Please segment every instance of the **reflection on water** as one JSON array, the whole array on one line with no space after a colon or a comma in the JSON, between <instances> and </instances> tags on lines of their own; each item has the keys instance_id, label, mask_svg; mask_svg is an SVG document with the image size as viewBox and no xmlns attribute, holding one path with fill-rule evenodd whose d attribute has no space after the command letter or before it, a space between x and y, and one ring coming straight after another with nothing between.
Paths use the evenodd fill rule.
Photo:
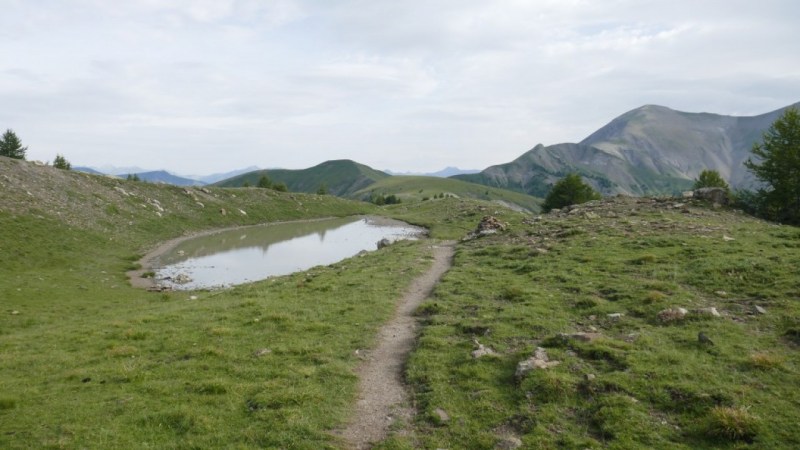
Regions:
<instances>
[{"instance_id":1,"label":"reflection on water","mask_svg":"<svg viewBox=\"0 0 800 450\"><path fill-rule=\"evenodd\" d=\"M351 217L308 222L299 222L259 226L225 231L184 241L154 262L157 279L164 285L179 289L196 289L218 287L244 283L305 270L318 265L328 265L352 256L364 250L375 250L377 242L385 238L391 241L402 239L413 239L423 231L419 228L398 222Z\"/></svg>"}]
</instances>

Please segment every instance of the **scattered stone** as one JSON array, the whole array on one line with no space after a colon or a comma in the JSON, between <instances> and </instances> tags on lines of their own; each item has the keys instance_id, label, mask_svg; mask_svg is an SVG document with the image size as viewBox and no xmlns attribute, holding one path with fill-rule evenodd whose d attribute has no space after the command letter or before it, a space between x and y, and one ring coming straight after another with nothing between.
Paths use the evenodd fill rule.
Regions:
<instances>
[{"instance_id":1,"label":"scattered stone","mask_svg":"<svg viewBox=\"0 0 800 450\"><path fill-rule=\"evenodd\" d=\"M198 202L195 202L197 206L198 206L202 209L206 207L205 206L202 202L196 201Z\"/></svg>"},{"instance_id":2,"label":"scattered stone","mask_svg":"<svg viewBox=\"0 0 800 450\"><path fill-rule=\"evenodd\" d=\"M204 188L200 188L200 191L207 194L211 194L211 193L208 189Z\"/></svg>"},{"instance_id":3,"label":"scattered stone","mask_svg":"<svg viewBox=\"0 0 800 450\"><path fill-rule=\"evenodd\" d=\"M591 373L589 373L584 375L584 379L587 381L592 381L596 379L596 375Z\"/></svg>"},{"instance_id":4,"label":"scattered stone","mask_svg":"<svg viewBox=\"0 0 800 450\"><path fill-rule=\"evenodd\" d=\"M438 419L440 424L445 424L449 422L450 421L450 417L449 416L444 410L440 408L435 408L434 413Z\"/></svg>"},{"instance_id":5,"label":"scattered stone","mask_svg":"<svg viewBox=\"0 0 800 450\"><path fill-rule=\"evenodd\" d=\"M618 320L622 318L625 314L623 313L609 313L611 314L607 314L607 317L614 320Z\"/></svg>"},{"instance_id":6,"label":"scattered stone","mask_svg":"<svg viewBox=\"0 0 800 450\"><path fill-rule=\"evenodd\" d=\"M222 216L226 216L227 215L227 211L223 208L219 208L221 209L219 211Z\"/></svg>"},{"instance_id":7,"label":"scattered stone","mask_svg":"<svg viewBox=\"0 0 800 450\"><path fill-rule=\"evenodd\" d=\"M683 191L682 193L682 197L685 198L691 198L694 196L694 192L692 191Z\"/></svg>"},{"instance_id":8,"label":"scattered stone","mask_svg":"<svg viewBox=\"0 0 800 450\"><path fill-rule=\"evenodd\" d=\"M754 308L755 312L758 314L762 315L767 314L767 310L761 306L755 305Z\"/></svg>"},{"instance_id":9,"label":"scattered stone","mask_svg":"<svg viewBox=\"0 0 800 450\"><path fill-rule=\"evenodd\" d=\"M491 348L483 346L477 339L473 341L477 345L477 349L471 352L472 357L476 359L486 356L495 356L498 354Z\"/></svg>"},{"instance_id":10,"label":"scattered stone","mask_svg":"<svg viewBox=\"0 0 800 450\"><path fill-rule=\"evenodd\" d=\"M499 442L495 445L495 449L500 450L515 450L519 448L523 445L522 441L518 438L514 436L508 436L501 438Z\"/></svg>"},{"instance_id":11,"label":"scattered stone","mask_svg":"<svg viewBox=\"0 0 800 450\"><path fill-rule=\"evenodd\" d=\"M157 285L155 286L151 286L146 289L149 292L167 292L172 290L171 288L167 286Z\"/></svg>"},{"instance_id":12,"label":"scattered stone","mask_svg":"<svg viewBox=\"0 0 800 450\"><path fill-rule=\"evenodd\" d=\"M247 216L247 213L243 210L239 209L239 213L244 216Z\"/></svg>"},{"instance_id":13,"label":"scattered stone","mask_svg":"<svg viewBox=\"0 0 800 450\"><path fill-rule=\"evenodd\" d=\"M191 282L192 280L187 274L181 273L177 275L171 280L175 283L180 284L185 284Z\"/></svg>"},{"instance_id":14,"label":"scattered stone","mask_svg":"<svg viewBox=\"0 0 800 450\"><path fill-rule=\"evenodd\" d=\"M657 318L662 322L670 322L679 320L684 319L688 312L685 308L679 307L674 307L672 308L666 309L659 312Z\"/></svg>"},{"instance_id":15,"label":"scattered stone","mask_svg":"<svg viewBox=\"0 0 800 450\"><path fill-rule=\"evenodd\" d=\"M589 211L584 213L584 217L587 219L593 220L595 219L599 219L600 217L599 215L593 212Z\"/></svg>"},{"instance_id":16,"label":"scattered stone","mask_svg":"<svg viewBox=\"0 0 800 450\"><path fill-rule=\"evenodd\" d=\"M693 311L700 314L710 315L714 317L721 317L721 315L715 307L708 307L704 308L700 308Z\"/></svg>"},{"instance_id":17,"label":"scattered stone","mask_svg":"<svg viewBox=\"0 0 800 450\"><path fill-rule=\"evenodd\" d=\"M727 242L734 241L735 241L735 238L730 237L726 235L723 235L723 240Z\"/></svg>"},{"instance_id":18,"label":"scattered stone","mask_svg":"<svg viewBox=\"0 0 800 450\"><path fill-rule=\"evenodd\" d=\"M188 298L191 300L197 300L198 298L198 296L194 295L192 295Z\"/></svg>"},{"instance_id":19,"label":"scattered stone","mask_svg":"<svg viewBox=\"0 0 800 450\"><path fill-rule=\"evenodd\" d=\"M545 349L540 347L537 347L532 357L518 363L515 374L517 378L522 378L529 372L535 369L545 369L559 365L561 361L550 361Z\"/></svg>"},{"instance_id":20,"label":"scattered stone","mask_svg":"<svg viewBox=\"0 0 800 450\"><path fill-rule=\"evenodd\" d=\"M377 242L377 249L379 249L379 250L388 246L391 245L391 241L389 239L385 238L384 238Z\"/></svg>"},{"instance_id":21,"label":"scattered stone","mask_svg":"<svg viewBox=\"0 0 800 450\"><path fill-rule=\"evenodd\" d=\"M507 224L499 221L496 217L492 216L484 216L478 225L474 233L472 233L478 236L483 236L496 233L501 231L505 231L507 227Z\"/></svg>"},{"instance_id":22,"label":"scattered stone","mask_svg":"<svg viewBox=\"0 0 800 450\"><path fill-rule=\"evenodd\" d=\"M12 315L18 315L20 314L18 310L14 310L9 313Z\"/></svg>"},{"instance_id":23,"label":"scattered stone","mask_svg":"<svg viewBox=\"0 0 800 450\"><path fill-rule=\"evenodd\" d=\"M585 342L591 342L596 340L604 336L600 333L596 333L592 332L591 333L581 332L569 334L559 333L559 337L563 339L571 340L575 340Z\"/></svg>"},{"instance_id":24,"label":"scattered stone","mask_svg":"<svg viewBox=\"0 0 800 450\"><path fill-rule=\"evenodd\" d=\"M272 350L268 348L262 348L257 350L252 354L256 357L259 357L267 355L272 353Z\"/></svg>"},{"instance_id":25,"label":"scattered stone","mask_svg":"<svg viewBox=\"0 0 800 450\"><path fill-rule=\"evenodd\" d=\"M722 297L724 298L728 296L728 294L726 291L722 290L719 290L714 292L717 296Z\"/></svg>"}]
</instances>

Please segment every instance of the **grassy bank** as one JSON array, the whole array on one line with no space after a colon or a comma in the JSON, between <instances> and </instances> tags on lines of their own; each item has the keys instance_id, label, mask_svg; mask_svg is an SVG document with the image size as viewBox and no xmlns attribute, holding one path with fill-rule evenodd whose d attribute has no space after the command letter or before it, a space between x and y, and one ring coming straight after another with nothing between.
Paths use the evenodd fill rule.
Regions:
<instances>
[{"instance_id":1,"label":"grassy bank","mask_svg":"<svg viewBox=\"0 0 800 450\"><path fill-rule=\"evenodd\" d=\"M698 205L619 198L579 208L576 212L544 216L541 220L512 221L509 232L460 244L453 268L418 314L425 325L406 372L420 410L413 435L389 441L383 448L512 448L688 448L798 448L800 432L795 425L800 417L800 359L797 354L800 331L800 312L797 274L800 267L800 229L772 225L736 214ZM517 375L518 363L531 357L540 346L557 365ZM497 354L474 359L477 342ZM719 317L702 308L716 307ZM700 331L709 339L698 340Z\"/></svg>"}]
</instances>

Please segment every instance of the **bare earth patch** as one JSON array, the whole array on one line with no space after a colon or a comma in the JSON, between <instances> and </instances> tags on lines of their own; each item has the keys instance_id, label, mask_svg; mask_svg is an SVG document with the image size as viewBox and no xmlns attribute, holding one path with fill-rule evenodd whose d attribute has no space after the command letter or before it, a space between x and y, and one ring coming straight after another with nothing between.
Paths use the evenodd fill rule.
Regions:
<instances>
[{"instance_id":1,"label":"bare earth patch","mask_svg":"<svg viewBox=\"0 0 800 450\"><path fill-rule=\"evenodd\" d=\"M380 329L376 348L370 352L368 358L359 369L359 395L355 412L348 427L342 432L342 436L352 449L369 449L372 444L385 439L391 426L399 421L408 421L414 412L410 405L402 374L404 364L412 348L417 327L413 313L422 301L426 299L438 281L451 266L455 243L447 242L434 247L434 263L428 271L414 280L399 302L394 317Z\"/></svg>"}]
</instances>

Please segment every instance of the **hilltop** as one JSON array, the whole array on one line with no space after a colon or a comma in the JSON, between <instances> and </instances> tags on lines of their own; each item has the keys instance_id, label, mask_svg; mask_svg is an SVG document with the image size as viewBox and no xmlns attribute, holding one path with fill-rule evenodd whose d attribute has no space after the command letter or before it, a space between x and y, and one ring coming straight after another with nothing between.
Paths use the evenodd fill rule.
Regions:
<instances>
[{"instance_id":1,"label":"hilltop","mask_svg":"<svg viewBox=\"0 0 800 450\"><path fill-rule=\"evenodd\" d=\"M246 184L256 186L262 176L267 176L273 183L284 183L290 191L297 192L316 193L322 186L330 194L342 197L346 197L390 175L350 160L334 160L324 162L311 168L298 170L280 169L270 169L253 171L218 182L215 186L226 187L240 187Z\"/></svg>"},{"instance_id":2,"label":"hilltop","mask_svg":"<svg viewBox=\"0 0 800 450\"><path fill-rule=\"evenodd\" d=\"M742 163L749 157L752 145L760 139L761 134L788 108L797 104L764 114L750 117L741 117L676 111L662 106L646 105L623 114L578 143L567 143L545 146L540 144L511 162L490 167L478 174L454 176L458 179L523 192L536 196L544 197L552 184L567 173L578 172L599 191L605 195L617 194L642 195L673 194L689 188L703 169L717 170L733 188L752 188L753 179Z\"/></svg>"}]
</instances>

